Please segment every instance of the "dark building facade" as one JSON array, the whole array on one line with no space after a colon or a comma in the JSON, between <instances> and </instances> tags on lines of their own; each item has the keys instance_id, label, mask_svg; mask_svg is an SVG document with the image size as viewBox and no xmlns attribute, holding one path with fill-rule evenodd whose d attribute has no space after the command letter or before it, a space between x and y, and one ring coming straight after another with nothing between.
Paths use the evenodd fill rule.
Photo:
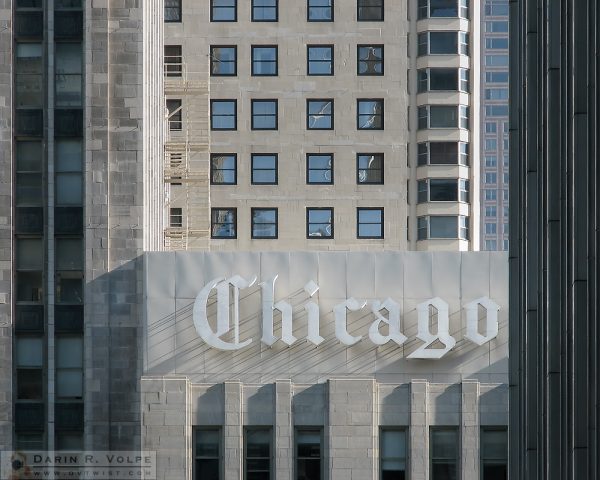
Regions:
<instances>
[{"instance_id":1,"label":"dark building facade","mask_svg":"<svg viewBox=\"0 0 600 480\"><path fill-rule=\"evenodd\" d=\"M511 161L510 250L510 331L511 435L511 479L597 479L600 470L599 419L599 384L600 351L598 345L598 275L599 215L598 130L599 30L599 8L597 0L511 0L511 56L510 157Z\"/></svg>"}]
</instances>

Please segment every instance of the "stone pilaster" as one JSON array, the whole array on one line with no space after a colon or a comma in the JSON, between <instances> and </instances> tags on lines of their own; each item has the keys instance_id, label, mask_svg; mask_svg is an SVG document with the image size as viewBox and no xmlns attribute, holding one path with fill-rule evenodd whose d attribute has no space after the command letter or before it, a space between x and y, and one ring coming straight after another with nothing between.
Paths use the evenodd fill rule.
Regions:
<instances>
[{"instance_id":1,"label":"stone pilaster","mask_svg":"<svg viewBox=\"0 0 600 480\"><path fill-rule=\"evenodd\" d=\"M275 459L275 477L279 480L292 480L294 469L294 434L292 416L292 386L290 380L279 380L275 382L275 436L276 440L275 447L276 452Z\"/></svg>"},{"instance_id":2,"label":"stone pilaster","mask_svg":"<svg viewBox=\"0 0 600 480\"><path fill-rule=\"evenodd\" d=\"M462 385L461 418L461 439L462 443L461 460L461 479L466 480L474 478L479 478L480 462L479 442L480 432L479 398L480 396L480 385L478 381L472 380L463 380Z\"/></svg>"},{"instance_id":3,"label":"stone pilaster","mask_svg":"<svg viewBox=\"0 0 600 480\"><path fill-rule=\"evenodd\" d=\"M243 435L242 402L242 384L238 382L229 381L231 382L224 382L224 397L225 413L224 436L224 480L242 480L242 457Z\"/></svg>"},{"instance_id":4,"label":"stone pilaster","mask_svg":"<svg viewBox=\"0 0 600 480\"><path fill-rule=\"evenodd\" d=\"M413 480L427 480L429 476L429 430L428 407L428 389L429 385L426 380L412 380L410 388L411 411L410 426L409 435L410 433L410 473L409 477Z\"/></svg>"}]
</instances>

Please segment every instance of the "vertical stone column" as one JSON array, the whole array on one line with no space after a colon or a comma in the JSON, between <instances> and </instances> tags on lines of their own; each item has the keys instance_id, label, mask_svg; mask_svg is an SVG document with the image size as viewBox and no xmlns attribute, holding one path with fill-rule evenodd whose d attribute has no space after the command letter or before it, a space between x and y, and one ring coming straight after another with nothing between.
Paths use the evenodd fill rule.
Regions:
<instances>
[{"instance_id":1,"label":"vertical stone column","mask_svg":"<svg viewBox=\"0 0 600 480\"><path fill-rule=\"evenodd\" d=\"M410 476L411 480L427 480L429 477L429 422L427 413L428 407L428 389L429 385L426 380L412 380L410 388L411 409L410 426L410 463Z\"/></svg>"},{"instance_id":2,"label":"vertical stone column","mask_svg":"<svg viewBox=\"0 0 600 480\"><path fill-rule=\"evenodd\" d=\"M328 460L329 480L371 479L375 478L376 466L375 458L376 422L375 414L376 394L375 381L371 379L332 379L328 381L329 389L329 401L328 412L329 416L328 437L329 456Z\"/></svg>"},{"instance_id":3,"label":"vertical stone column","mask_svg":"<svg viewBox=\"0 0 600 480\"><path fill-rule=\"evenodd\" d=\"M469 480L473 478L479 478L480 463L479 458L479 444L480 430L479 409L480 385L478 381L474 380L463 380L462 384L461 405L461 441L462 445L461 454L461 478L464 480Z\"/></svg>"},{"instance_id":4,"label":"vertical stone column","mask_svg":"<svg viewBox=\"0 0 600 480\"><path fill-rule=\"evenodd\" d=\"M141 429L141 448L145 451L156 451L156 478L167 480L190 480L192 469L191 406L190 398L191 392L190 384L187 378L141 377L142 422Z\"/></svg>"},{"instance_id":5,"label":"vertical stone column","mask_svg":"<svg viewBox=\"0 0 600 480\"><path fill-rule=\"evenodd\" d=\"M224 410L225 414L224 433L224 480L242 480L242 457L243 435L242 402L242 383L233 381L226 381L224 384Z\"/></svg>"},{"instance_id":6,"label":"vertical stone column","mask_svg":"<svg viewBox=\"0 0 600 480\"><path fill-rule=\"evenodd\" d=\"M275 448L275 478L278 480L292 480L294 468L293 462L294 456L294 435L292 417L292 386L290 380L277 380L275 383Z\"/></svg>"}]
</instances>

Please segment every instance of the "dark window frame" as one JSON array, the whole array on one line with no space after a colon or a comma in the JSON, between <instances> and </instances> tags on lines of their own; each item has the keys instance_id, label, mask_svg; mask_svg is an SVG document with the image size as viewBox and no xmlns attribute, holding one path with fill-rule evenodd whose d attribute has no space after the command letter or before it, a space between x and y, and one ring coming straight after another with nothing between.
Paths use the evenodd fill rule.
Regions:
<instances>
[{"instance_id":1,"label":"dark window frame","mask_svg":"<svg viewBox=\"0 0 600 480\"><path fill-rule=\"evenodd\" d=\"M228 153L222 152L224 153L211 153L210 158L210 185L237 185L237 170L238 172L237 163L237 153ZM214 169L213 162L213 158L221 156L232 156L234 159L234 169ZM232 171L234 172L234 182L215 182L213 176L213 172L217 170L221 170Z\"/></svg>"},{"instance_id":2,"label":"dark window frame","mask_svg":"<svg viewBox=\"0 0 600 480\"><path fill-rule=\"evenodd\" d=\"M237 76L238 52L237 45L210 45L210 55L209 53L210 61L210 77L233 77ZM233 49L234 53L234 58L233 62L229 61L224 61L217 59L213 53L214 49L218 49L220 48L222 49L229 48ZM233 63L234 68L232 73L213 73L213 66L214 62L217 62L225 64Z\"/></svg>"},{"instance_id":3,"label":"dark window frame","mask_svg":"<svg viewBox=\"0 0 600 480\"><path fill-rule=\"evenodd\" d=\"M385 72L385 53L384 44L357 44L357 76L384 76ZM360 48L381 48L381 73L361 73L360 68L361 62L369 64L368 60L360 60ZM380 62L371 61L370 63L378 63Z\"/></svg>"},{"instance_id":4,"label":"dark window frame","mask_svg":"<svg viewBox=\"0 0 600 480\"><path fill-rule=\"evenodd\" d=\"M384 171L385 173L385 156L383 152L356 152L356 179L357 185L380 185L384 184L385 179ZM376 182L370 181L360 182L360 170L378 170L380 169L368 168L360 168L360 156L379 156L381 159L381 181Z\"/></svg>"},{"instance_id":5,"label":"dark window frame","mask_svg":"<svg viewBox=\"0 0 600 480\"><path fill-rule=\"evenodd\" d=\"M202 425L198 426L193 426L193 478L196 479L199 474L196 465L198 460L212 460L216 459L218 461L219 471L219 478L222 478L224 466L223 463L223 446L224 442L223 435L223 430L221 426L207 426ZM217 457L207 457L209 456L200 457L197 452L198 440L197 442L198 432L216 432L219 438L218 445L218 453Z\"/></svg>"},{"instance_id":6,"label":"dark window frame","mask_svg":"<svg viewBox=\"0 0 600 480\"><path fill-rule=\"evenodd\" d=\"M169 131L176 132L181 132L183 129L183 115L182 117L183 108L182 99L166 99L165 102L168 113L168 127ZM172 114L168 104L175 106L178 102L178 106L173 109L173 113Z\"/></svg>"},{"instance_id":7,"label":"dark window frame","mask_svg":"<svg viewBox=\"0 0 600 480\"><path fill-rule=\"evenodd\" d=\"M278 45L270 44L261 45L260 43L255 45L251 45L251 76L278 76ZM262 74L260 73L255 73L254 67L255 63L254 56L254 50L262 48L271 48L275 50L275 58L274 62L272 61L267 61L270 63L274 63L275 67L275 73ZM256 63L262 63L262 61L256 61Z\"/></svg>"},{"instance_id":8,"label":"dark window frame","mask_svg":"<svg viewBox=\"0 0 600 480\"><path fill-rule=\"evenodd\" d=\"M164 77L182 77L183 71L183 55L182 53L183 49L181 44L178 45L171 44L167 45L164 45L164 58L163 56L164 64ZM175 55L167 55L167 49L175 49L179 53Z\"/></svg>"},{"instance_id":9,"label":"dark window frame","mask_svg":"<svg viewBox=\"0 0 600 480\"><path fill-rule=\"evenodd\" d=\"M456 455L454 459L456 467L456 476L458 479L461 474L461 467L460 463L461 457L461 447L460 449L461 441L461 434L460 430L458 426L431 426L429 430L430 451L429 456L430 475L433 475L433 466L435 462L433 454L433 433L441 431L451 431L456 433L457 441ZM431 476L432 480L436 480Z\"/></svg>"},{"instance_id":10,"label":"dark window frame","mask_svg":"<svg viewBox=\"0 0 600 480\"><path fill-rule=\"evenodd\" d=\"M307 98L306 101L306 130L319 130L323 131L330 130L334 130L335 126L335 106L333 98ZM331 103L331 114L327 115L323 114L323 116L327 116L330 117L331 126L326 128L320 128L310 127L310 119L311 115L316 115L309 113L309 106L311 102L322 102Z\"/></svg>"},{"instance_id":11,"label":"dark window frame","mask_svg":"<svg viewBox=\"0 0 600 480\"><path fill-rule=\"evenodd\" d=\"M275 5L274 7L268 6L270 7L257 7L255 4L256 0L252 0L251 3L251 21L254 22L278 22L279 20L279 0L273 0L275 1ZM275 10L275 18L266 20L262 19L256 19L255 14L255 8L268 8L270 9L274 8Z\"/></svg>"},{"instance_id":12,"label":"dark window frame","mask_svg":"<svg viewBox=\"0 0 600 480\"><path fill-rule=\"evenodd\" d=\"M294 468L295 474L294 478L298 478L299 473L299 460L314 460L314 457L301 457L299 454L299 446L300 445L298 438L301 433L314 433L319 435L319 471L320 479L325 479L324 468L325 470L324 453L324 435L322 426L304 426L296 425L294 431Z\"/></svg>"},{"instance_id":13,"label":"dark window frame","mask_svg":"<svg viewBox=\"0 0 600 480\"><path fill-rule=\"evenodd\" d=\"M381 10L381 19L367 19L361 18L360 14L361 10L361 1L363 0L357 0L357 6L356 17L358 22L385 22L385 0L375 0L380 2L379 6ZM374 8L378 5L373 6L368 5L368 6L362 8Z\"/></svg>"},{"instance_id":14,"label":"dark window frame","mask_svg":"<svg viewBox=\"0 0 600 480\"><path fill-rule=\"evenodd\" d=\"M165 14L164 17L165 18L164 22L167 23L181 23L182 21L182 4L183 0L174 0L179 4L176 6L167 6L165 1L164 9L166 14L166 10L169 9L171 10L176 9L177 13L178 19L174 20L167 20L167 15Z\"/></svg>"},{"instance_id":15,"label":"dark window frame","mask_svg":"<svg viewBox=\"0 0 600 480\"><path fill-rule=\"evenodd\" d=\"M248 470L247 466L248 462L248 433L254 431L265 431L269 433L269 479L273 479L274 465L274 449L273 426L262 426L258 425L256 426L245 426L243 432L243 467L244 479L248 478ZM265 458L263 457L249 457L252 458Z\"/></svg>"},{"instance_id":16,"label":"dark window frame","mask_svg":"<svg viewBox=\"0 0 600 480\"><path fill-rule=\"evenodd\" d=\"M169 228L183 228L183 207L169 207ZM174 222L174 219L179 221Z\"/></svg>"},{"instance_id":17,"label":"dark window frame","mask_svg":"<svg viewBox=\"0 0 600 480\"><path fill-rule=\"evenodd\" d=\"M214 0L211 0L210 5L210 22L220 23L231 22L238 22L238 0L233 0L234 7L223 7L214 5ZM226 8L229 9L233 9L234 13L234 18L231 20L215 20L214 15L214 8L222 9Z\"/></svg>"},{"instance_id":18,"label":"dark window frame","mask_svg":"<svg viewBox=\"0 0 600 480\"><path fill-rule=\"evenodd\" d=\"M320 153L306 153L306 185L334 185L334 153ZM320 156L324 157L326 156L330 157L331 163L331 169L324 169L310 168L310 156ZM330 182L310 182L310 170L330 170Z\"/></svg>"},{"instance_id":19,"label":"dark window frame","mask_svg":"<svg viewBox=\"0 0 600 480\"><path fill-rule=\"evenodd\" d=\"M405 470L406 478L408 478L408 461L409 439L409 431L408 427L400 426L384 426L379 428L379 464L380 478L383 478L383 464L385 459L390 458L397 460L403 457L384 457L382 453L383 451L383 432L403 432L405 436L405 449L403 458L405 463Z\"/></svg>"},{"instance_id":20,"label":"dark window frame","mask_svg":"<svg viewBox=\"0 0 600 480\"><path fill-rule=\"evenodd\" d=\"M384 207L356 207L356 239L384 239L385 235L384 230ZM360 211L379 211L381 215L381 220L380 224L381 228L381 236L360 235L360 225L376 225L376 223L366 222L360 222Z\"/></svg>"},{"instance_id":21,"label":"dark window frame","mask_svg":"<svg viewBox=\"0 0 600 480\"><path fill-rule=\"evenodd\" d=\"M507 426L503 426L497 425L492 426L482 425L480 431L480 439L483 440L484 432L502 432L506 433L507 437L507 446L506 457L502 459L495 458L486 460L484 457L483 441L481 441L480 456L480 476L481 480L485 480L484 473L484 468L486 464L501 465L506 465L508 472L508 430Z\"/></svg>"},{"instance_id":22,"label":"dark window frame","mask_svg":"<svg viewBox=\"0 0 600 480\"><path fill-rule=\"evenodd\" d=\"M210 99L210 127L211 131L237 131L237 99ZM213 112L213 105L217 103L231 103L232 101L234 104L234 127L230 128L215 128L213 120L214 115Z\"/></svg>"},{"instance_id":23,"label":"dark window frame","mask_svg":"<svg viewBox=\"0 0 600 480\"><path fill-rule=\"evenodd\" d=\"M279 112L278 99L266 98L260 98L256 99L251 99L251 130L256 131L274 131L278 130L278 117ZM275 126L273 127L265 128L255 127L255 116L270 118L274 115L259 114L259 115L254 113L254 105L259 102L273 102L275 106L275 112L274 116L275 120Z\"/></svg>"},{"instance_id":24,"label":"dark window frame","mask_svg":"<svg viewBox=\"0 0 600 480\"><path fill-rule=\"evenodd\" d=\"M251 207L251 239L278 239L278 207ZM254 212L259 211L275 211L275 223L274 221L275 231L275 236L264 236L256 235L254 231L254 226L256 225L254 221ZM264 222L260 224L270 225L274 225L271 223Z\"/></svg>"},{"instance_id":25,"label":"dark window frame","mask_svg":"<svg viewBox=\"0 0 600 480\"><path fill-rule=\"evenodd\" d=\"M369 130L367 131L376 130L385 130L385 103L384 98L358 98L356 102L356 110L357 126L357 130ZM361 128L361 122L360 120L361 116L370 116L371 114L360 114L360 106L361 102L376 102L380 103L381 109L381 113L371 115L381 118L381 126L376 128Z\"/></svg>"},{"instance_id":26,"label":"dark window frame","mask_svg":"<svg viewBox=\"0 0 600 480\"><path fill-rule=\"evenodd\" d=\"M331 0L331 6L329 7L322 7L316 6L312 8L329 8L331 13L331 15L330 19L311 19L310 16L310 8L311 10L310 1L312 0L307 0L306 6L307 8L307 22L333 22L335 13L334 12L335 0Z\"/></svg>"},{"instance_id":27,"label":"dark window frame","mask_svg":"<svg viewBox=\"0 0 600 480\"><path fill-rule=\"evenodd\" d=\"M278 185L278 153L255 153L257 152L251 154L251 185ZM275 182L256 182L254 179L254 174L255 170L273 170L271 169L255 169L254 165L254 161L256 156L273 156L275 161L274 169L275 175Z\"/></svg>"},{"instance_id":28,"label":"dark window frame","mask_svg":"<svg viewBox=\"0 0 600 480\"><path fill-rule=\"evenodd\" d=\"M238 234L237 221L237 207L212 207L211 210L210 226L212 239L237 239ZM226 224L223 222L214 222L214 213L218 211L228 211L233 213L233 221L230 223L233 224L234 231L234 235L230 236L218 235L214 235L213 230L216 223Z\"/></svg>"},{"instance_id":29,"label":"dark window frame","mask_svg":"<svg viewBox=\"0 0 600 480\"><path fill-rule=\"evenodd\" d=\"M334 76L335 72L335 59L334 44L306 44L306 76ZM312 48L329 48L331 53L331 60L328 62L324 60L310 60L310 52ZM310 73L311 62L322 64L329 63L331 69L331 73Z\"/></svg>"},{"instance_id":30,"label":"dark window frame","mask_svg":"<svg viewBox=\"0 0 600 480\"><path fill-rule=\"evenodd\" d=\"M306 238L312 240L316 239L319 240L330 240L335 238L334 233L334 207L306 207ZM330 236L310 236L310 225L314 223L320 223L318 222L310 222L310 211L324 211L326 210L330 211L331 219L330 227L331 231Z\"/></svg>"}]
</instances>

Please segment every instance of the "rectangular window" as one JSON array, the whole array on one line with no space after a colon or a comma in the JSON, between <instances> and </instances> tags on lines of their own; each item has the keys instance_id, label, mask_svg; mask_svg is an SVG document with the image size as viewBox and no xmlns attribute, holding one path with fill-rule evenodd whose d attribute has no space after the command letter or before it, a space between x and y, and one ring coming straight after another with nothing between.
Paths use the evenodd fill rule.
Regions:
<instances>
[{"instance_id":1,"label":"rectangular window","mask_svg":"<svg viewBox=\"0 0 600 480\"><path fill-rule=\"evenodd\" d=\"M468 144L461 142L425 142L418 144L418 166L430 164L431 165L468 165Z\"/></svg>"},{"instance_id":2,"label":"rectangular window","mask_svg":"<svg viewBox=\"0 0 600 480\"><path fill-rule=\"evenodd\" d=\"M468 129L469 122L468 111L469 107L461 105L456 106L444 105L429 105L418 107L418 129L437 128L461 128Z\"/></svg>"},{"instance_id":3,"label":"rectangular window","mask_svg":"<svg viewBox=\"0 0 600 480\"><path fill-rule=\"evenodd\" d=\"M458 200L458 188L457 179L427 179L418 181L418 203L431 202L454 202Z\"/></svg>"},{"instance_id":4,"label":"rectangular window","mask_svg":"<svg viewBox=\"0 0 600 480\"><path fill-rule=\"evenodd\" d=\"M485 6L485 14L488 16L508 16L509 14L509 8L507 4L491 4Z\"/></svg>"},{"instance_id":5,"label":"rectangular window","mask_svg":"<svg viewBox=\"0 0 600 480\"><path fill-rule=\"evenodd\" d=\"M219 239L220 238L237 238L237 209L233 208L211 208L211 238Z\"/></svg>"},{"instance_id":6,"label":"rectangular window","mask_svg":"<svg viewBox=\"0 0 600 480\"><path fill-rule=\"evenodd\" d=\"M82 62L82 43L57 43L55 47L55 100L56 106L73 106L77 107L82 105L82 73L83 69Z\"/></svg>"},{"instance_id":7,"label":"rectangular window","mask_svg":"<svg viewBox=\"0 0 600 480\"><path fill-rule=\"evenodd\" d=\"M15 50L15 107L42 107L43 103L43 89L42 85L43 79L42 44L38 43L17 43ZM81 56L78 61L81 63Z\"/></svg>"},{"instance_id":8,"label":"rectangular window","mask_svg":"<svg viewBox=\"0 0 600 480\"><path fill-rule=\"evenodd\" d=\"M406 477L407 463L407 434L406 430L394 429L381 429L379 443L381 480L404 480Z\"/></svg>"},{"instance_id":9,"label":"rectangular window","mask_svg":"<svg viewBox=\"0 0 600 480\"><path fill-rule=\"evenodd\" d=\"M384 238L383 229L383 224L384 212L383 208L357 208L357 238L368 239L380 239Z\"/></svg>"},{"instance_id":10,"label":"rectangular window","mask_svg":"<svg viewBox=\"0 0 600 480\"><path fill-rule=\"evenodd\" d=\"M278 0L252 0L252 21L259 22L274 22L278 21Z\"/></svg>"},{"instance_id":11,"label":"rectangular window","mask_svg":"<svg viewBox=\"0 0 600 480\"><path fill-rule=\"evenodd\" d=\"M168 113L168 121L169 131L182 131L182 103L181 99L166 99L166 105Z\"/></svg>"},{"instance_id":12,"label":"rectangular window","mask_svg":"<svg viewBox=\"0 0 600 480\"><path fill-rule=\"evenodd\" d=\"M165 0L164 5L164 21L169 23L178 22L182 22L182 6L181 4L182 0Z\"/></svg>"},{"instance_id":13,"label":"rectangular window","mask_svg":"<svg viewBox=\"0 0 600 480\"><path fill-rule=\"evenodd\" d=\"M216 185L233 185L237 184L237 155L232 153L213 153L211 156L211 184Z\"/></svg>"},{"instance_id":14,"label":"rectangular window","mask_svg":"<svg viewBox=\"0 0 600 480\"><path fill-rule=\"evenodd\" d=\"M16 141L16 186L15 190L16 200L16 205L20 207L25 206L41 206L43 199L42 174L42 142Z\"/></svg>"},{"instance_id":15,"label":"rectangular window","mask_svg":"<svg viewBox=\"0 0 600 480\"><path fill-rule=\"evenodd\" d=\"M81 399L83 395L83 337L58 337L56 340L56 393L58 398L66 398Z\"/></svg>"},{"instance_id":16,"label":"rectangular window","mask_svg":"<svg viewBox=\"0 0 600 480\"><path fill-rule=\"evenodd\" d=\"M79 206L83 205L83 182L82 178L83 150L82 140L72 139L57 139L55 147L56 151L55 180L55 200L57 206Z\"/></svg>"},{"instance_id":17,"label":"rectangular window","mask_svg":"<svg viewBox=\"0 0 600 480\"><path fill-rule=\"evenodd\" d=\"M485 133L497 133L497 123L493 122L486 122L485 125Z\"/></svg>"},{"instance_id":18,"label":"rectangular window","mask_svg":"<svg viewBox=\"0 0 600 480\"><path fill-rule=\"evenodd\" d=\"M300 428L296 430L296 479L301 480L321 480L322 476L322 433L321 429Z\"/></svg>"},{"instance_id":19,"label":"rectangular window","mask_svg":"<svg viewBox=\"0 0 600 480\"><path fill-rule=\"evenodd\" d=\"M169 226L172 228L182 228L183 224L183 213L182 208L174 207L175 208L170 208L169 213Z\"/></svg>"},{"instance_id":20,"label":"rectangular window","mask_svg":"<svg viewBox=\"0 0 600 480\"><path fill-rule=\"evenodd\" d=\"M332 22L334 17L333 12L333 0L307 0L307 20L310 22Z\"/></svg>"},{"instance_id":21,"label":"rectangular window","mask_svg":"<svg viewBox=\"0 0 600 480\"><path fill-rule=\"evenodd\" d=\"M211 130L237 130L237 100L211 100Z\"/></svg>"},{"instance_id":22,"label":"rectangular window","mask_svg":"<svg viewBox=\"0 0 600 480\"><path fill-rule=\"evenodd\" d=\"M317 76L318 75L334 75L334 60L333 45L307 45L307 75Z\"/></svg>"},{"instance_id":23,"label":"rectangular window","mask_svg":"<svg viewBox=\"0 0 600 480\"><path fill-rule=\"evenodd\" d=\"M334 128L334 103L333 99L307 99L307 129L314 130L330 130Z\"/></svg>"},{"instance_id":24,"label":"rectangular window","mask_svg":"<svg viewBox=\"0 0 600 480\"><path fill-rule=\"evenodd\" d=\"M485 142L484 147L485 151L496 151L497 149L497 139L485 139Z\"/></svg>"},{"instance_id":25,"label":"rectangular window","mask_svg":"<svg viewBox=\"0 0 600 480\"><path fill-rule=\"evenodd\" d=\"M508 100L508 88L489 88L485 89L485 99L488 100Z\"/></svg>"},{"instance_id":26,"label":"rectangular window","mask_svg":"<svg viewBox=\"0 0 600 480\"><path fill-rule=\"evenodd\" d=\"M484 182L487 184L496 184L497 182L497 174L494 172L488 172L490 173L485 173Z\"/></svg>"},{"instance_id":27,"label":"rectangular window","mask_svg":"<svg viewBox=\"0 0 600 480\"><path fill-rule=\"evenodd\" d=\"M218 428L197 428L195 430L195 446L194 450L195 466L195 473L194 477L196 480L215 479L217 480L221 478L221 430Z\"/></svg>"},{"instance_id":28,"label":"rectangular window","mask_svg":"<svg viewBox=\"0 0 600 480\"><path fill-rule=\"evenodd\" d=\"M276 239L278 236L278 212L277 208L251 208L251 220L252 218L251 233L252 239Z\"/></svg>"},{"instance_id":29,"label":"rectangular window","mask_svg":"<svg viewBox=\"0 0 600 480\"><path fill-rule=\"evenodd\" d=\"M485 43L485 47L488 49L508 49L509 45L508 38L486 38Z\"/></svg>"},{"instance_id":30,"label":"rectangular window","mask_svg":"<svg viewBox=\"0 0 600 480\"><path fill-rule=\"evenodd\" d=\"M251 183L258 185L274 185L278 183L278 154L251 154Z\"/></svg>"},{"instance_id":31,"label":"rectangular window","mask_svg":"<svg viewBox=\"0 0 600 480\"><path fill-rule=\"evenodd\" d=\"M447 18L458 17L468 19L468 0L419 0L418 5L418 19L429 18Z\"/></svg>"},{"instance_id":32,"label":"rectangular window","mask_svg":"<svg viewBox=\"0 0 600 480\"><path fill-rule=\"evenodd\" d=\"M495 240L485 240L485 250L488 251L495 251L497 248L497 241Z\"/></svg>"},{"instance_id":33,"label":"rectangular window","mask_svg":"<svg viewBox=\"0 0 600 480\"><path fill-rule=\"evenodd\" d=\"M359 153L357 156L357 184L384 184L384 153Z\"/></svg>"},{"instance_id":34,"label":"rectangular window","mask_svg":"<svg viewBox=\"0 0 600 480\"><path fill-rule=\"evenodd\" d=\"M211 0L211 22L233 22L237 21L237 0Z\"/></svg>"},{"instance_id":35,"label":"rectangular window","mask_svg":"<svg viewBox=\"0 0 600 480\"><path fill-rule=\"evenodd\" d=\"M306 180L307 184L333 184L333 154L307 154L307 178Z\"/></svg>"},{"instance_id":36,"label":"rectangular window","mask_svg":"<svg viewBox=\"0 0 600 480\"><path fill-rule=\"evenodd\" d=\"M428 32L419 33L418 38L418 56L431 55L452 55L459 54L468 55L468 34L464 32L448 31L432 31Z\"/></svg>"},{"instance_id":37,"label":"rectangular window","mask_svg":"<svg viewBox=\"0 0 600 480\"><path fill-rule=\"evenodd\" d=\"M486 55L485 58L485 66L492 67L504 67L508 66L508 55Z\"/></svg>"},{"instance_id":38,"label":"rectangular window","mask_svg":"<svg viewBox=\"0 0 600 480\"><path fill-rule=\"evenodd\" d=\"M278 100L259 100L253 99L251 102L251 126L252 130L277 130L278 126Z\"/></svg>"},{"instance_id":39,"label":"rectangular window","mask_svg":"<svg viewBox=\"0 0 600 480\"><path fill-rule=\"evenodd\" d=\"M486 206L485 209L485 216L488 217L496 217L497 215L497 207L495 206Z\"/></svg>"},{"instance_id":40,"label":"rectangular window","mask_svg":"<svg viewBox=\"0 0 600 480\"><path fill-rule=\"evenodd\" d=\"M491 33L508 33L508 21L489 21L485 22L485 31Z\"/></svg>"},{"instance_id":41,"label":"rectangular window","mask_svg":"<svg viewBox=\"0 0 600 480\"><path fill-rule=\"evenodd\" d=\"M458 91L469 92L469 71L466 69L442 68L430 68L418 70L418 93L430 91Z\"/></svg>"},{"instance_id":42,"label":"rectangular window","mask_svg":"<svg viewBox=\"0 0 600 480\"><path fill-rule=\"evenodd\" d=\"M225 45L221 46L210 46L211 70L211 76L233 76L237 75L237 47L230 45Z\"/></svg>"},{"instance_id":43,"label":"rectangular window","mask_svg":"<svg viewBox=\"0 0 600 480\"><path fill-rule=\"evenodd\" d=\"M489 155L485 156L485 167L491 168L495 168L497 165L497 157L494 155Z\"/></svg>"},{"instance_id":44,"label":"rectangular window","mask_svg":"<svg viewBox=\"0 0 600 480\"><path fill-rule=\"evenodd\" d=\"M497 234L497 224L495 223L485 223L485 234L489 235L493 235Z\"/></svg>"},{"instance_id":45,"label":"rectangular window","mask_svg":"<svg viewBox=\"0 0 600 480\"><path fill-rule=\"evenodd\" d=\"M333 208L306 208L307 218L307 238L312 239L334 239Z\"/></svg>"},{"instance_id":46,"label":"rectangular window","mask_svg":"<svg viewBox=\"0 0 600 480\"><path fill-rule=\"evenodd\" d=\"M384 45L357 45L357 63L358 67L357 74L363 76L378 76L384 74Z\"/></svg>"},{"instance_id":47,"label":"rectangular window","mask_svg":"<svg viewBox=\"0 0 600 480\"><path fill-rule=\"evenodd\" d=\"M433 239L459 239L468 240L468 217L462 216L440 215L430 216L418 217L418 240ZM445 477L441 476L436 478L444 479L449 478L457 478L455 477Z\"/></svg>"},{"instance_id":48,"label":"rectangular window","mask_svg":"<svg viewBox=\"0 0 600 480\"><path fill-rule=\"evenodd\" d=\"M251 47L252 57L252 76L278 76L278 47L275 45L256 45Z\"/></svg>"},{"instance_id":49,"label":"rectangular window","mask_svg":"<svg viewBox=\"0 0 600 480\"><path fill-rule=\"evenodd\" d=\"M431 480L454 480L458 479L458 466L460 441L458 428L452 427L442 428L432 427L430 432Z\"/></svg>"},{"instance_id":50,"label":"rectangular window","mask_svg":"<svg viewBox=\"0 0 600 480\"><path fill-rule=\"evenodd\" d=\"M272 440L272 430L270 427L266 428L245 428L244 454L245 460L245 478L248 480L271 480Z\"/></svg>"},{"instance_id":51,"label":"rectangular window","mask_svg":"<svg viewBox=\"0 0 600 480\"><path fill-rule=\"evenodd\" d=\"M384 21L384 0L357 0L357 21Z\"/></svg>"},{"instance_id":52,"label":"rectangular window","mask_svg":"<svg viewBox=\"0 0 600 480\"><path fill-rule=\"evenodd\" d=\"M498 200L497 199L497 190L493 189L485 189L484 192L485 200L492 201Z\"/></svg>"},{"instance_id":53,"label":"rectangular window","mask_svg":"<svg viewBox=\"0 0 600 480\"><path fill-rule=\"evenodd\" d=\"M384 99L357 99L357 129L361 130L363 129L380 130L384 129Z\"/></svg>"},{"instance_id":54,"label":"rectangular window","mask_svg":"<svg viewBox=\"0 0 600 480\"><path fill-rule=\"evenodd\" d=\"M183 60L182 59L182 45L164 45L164 73L166 77L181 77L182 75Z\"/></svg>"},{"instance_id":55,"label":"rectangular window","mask_svg":"<svg viewBox=\"0 0 600 480\"><path fill-rule=\"evenodd\" d=\"M506 71L499 71L495 72L486 72L486 82L491 83L508 83L509 77L509 73Z\"/></svg>"}]
</instances>

